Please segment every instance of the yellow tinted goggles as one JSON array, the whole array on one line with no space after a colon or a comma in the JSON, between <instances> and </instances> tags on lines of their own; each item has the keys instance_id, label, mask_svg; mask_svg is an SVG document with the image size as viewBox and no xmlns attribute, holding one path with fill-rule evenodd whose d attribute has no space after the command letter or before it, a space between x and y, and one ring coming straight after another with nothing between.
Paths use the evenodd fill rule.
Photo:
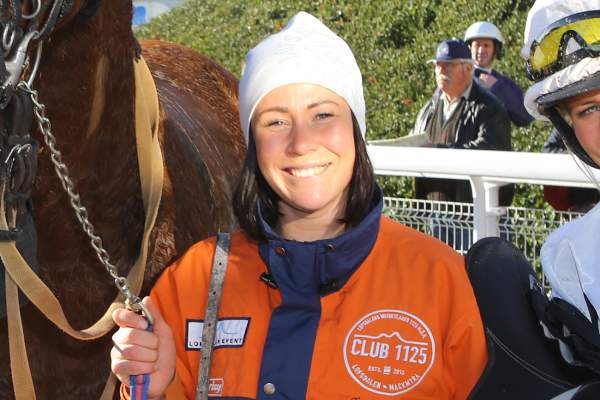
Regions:
<instances>
[{"instance_id":1,"label":"yellow tinted goggles","mask_svg":"<svg viewBox=\"0 0 600 400\"><path fill-rule=\"evenodd\" d=\"M600 55L600 10L595 10L575 14L557 21L548 27L531 45L530 57L527 61L527 71L531 80L538 81L567 66L573 64L586 57L595 57Z\"/></svg>"}]
</instances>

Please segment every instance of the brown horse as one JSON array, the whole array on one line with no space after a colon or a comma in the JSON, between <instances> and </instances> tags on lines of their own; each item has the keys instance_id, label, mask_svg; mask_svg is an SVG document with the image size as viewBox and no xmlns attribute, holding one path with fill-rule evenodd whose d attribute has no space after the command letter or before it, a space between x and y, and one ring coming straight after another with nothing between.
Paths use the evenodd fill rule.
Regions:
<instances>
[{"instance_id":1,"label":"brown horse","mask_svg":"<svg viewBox=\"0 0 600 400\"><path fill-rule=\"evenodd\" d=\"M137 257L144 224L144 216L135 146L133 61L136 55L136 44L131 30L132 2L124 0L75 0L44 45L38 75L34 85L52 123L52 130L82 201L114 264L125 274ZM162 199L151 239L143 292L147 292L162 269L195 242L220 230L231 230L235 224L230 208L232 194L245 151L238 120L237 81L232 75L207 58L181 46L153 41L142 43L142 53L155 79L160 103L160 139L165 167ZM61 302L68 318L75 328L82 329L97 320L117 293L112 280L99 262L79 224L50 162L47 147L41 146L33 195L33 215L38 236L39 275ZM79 342L67 336L51 323L29 302L22 309L26 344L38 399L98 399L109 372L110 335L94 342ZM5 320L0 319L0 400L13 398Z\"/></svg>"}]
</instances>

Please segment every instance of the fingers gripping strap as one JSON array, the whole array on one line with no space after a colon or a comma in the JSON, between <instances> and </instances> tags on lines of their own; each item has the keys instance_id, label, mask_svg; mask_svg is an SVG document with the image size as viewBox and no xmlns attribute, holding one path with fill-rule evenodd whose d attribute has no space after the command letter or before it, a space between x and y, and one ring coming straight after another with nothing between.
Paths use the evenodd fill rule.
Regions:
<instances>
[{"instance_id":1,"label":"fingers gripping strap","mask_svg":"<svg viewBox=\"0 0 600 400\"><path fill-rule=\"evenodd\" d=\"M150 374L146 374L142 375L130 375L130 396L131 400L148 400L148 392L150 381ZM153 324L148 323L146 330L153 333Z\"/></svg>"},{"instance_id":2,"label":"fingers gripping strap","mask_svg":"<svg viewBox=\"0 0 600 400\"><path fill-rule=\"evenodd\" d=\"M208 388L211 358L214 344L217 322L217 314L222 294L222 290L227 266L230 241L230 237L229 233L218 233L210 280L209 289L202 334L202 338L201 357L199 366L197 387L196 388L196 400L206 400L208 397Z\"/></svg>"}]
</instances>

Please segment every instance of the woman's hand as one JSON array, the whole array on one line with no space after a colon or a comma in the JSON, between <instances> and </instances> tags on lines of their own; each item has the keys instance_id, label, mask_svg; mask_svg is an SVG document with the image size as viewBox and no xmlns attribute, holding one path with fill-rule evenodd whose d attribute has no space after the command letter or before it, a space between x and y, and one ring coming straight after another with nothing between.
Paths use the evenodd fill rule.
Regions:
<instances>
[{"instance_id":1,"label":"woman's hand","mask_svg":"<svg viewBox=\"0 0 600 400\"><path fill-rule=\"evenodd\" d=\"M164 320L158 308L149 297L145 297L142 301L154 319L153 333L146 330L148 323L144 317L132 311L124 309L118 309L113 312L112 317L114 321L119 327L118 331L112 336L114 345L111 351L111 368L113 372L121 382L128 386L130 375L150 374L150 380L148 398L159 398L164 392L174 376L175 368L176 351L171 329Z\"/></svg>"}]
</instances>

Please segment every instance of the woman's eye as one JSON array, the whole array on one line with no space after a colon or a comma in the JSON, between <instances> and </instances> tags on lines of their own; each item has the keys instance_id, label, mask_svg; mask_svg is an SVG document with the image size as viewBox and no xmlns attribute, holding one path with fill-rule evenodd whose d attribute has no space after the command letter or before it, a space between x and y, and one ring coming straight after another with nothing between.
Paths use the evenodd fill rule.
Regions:
<instances>
[{"instance_id":1,"label":"woman's eye","mask_svg":"<svg viewBox=\"0 0 600 400\"><path fill-rule=\"evenodd\" d=\"M600 110L600 104L596 104L598 105L595 105L588 107L585 108L579 112L579 116L582 117L591 114Z\"/></svg>"},{"instance_id":2,"label":"woman's eye","mask_svg":"<svg viewBox=\"0 0 600 400\"><path fill-rule=\"evenodd\" d=\"M317 114L316 117L317 120L325 120L333 116L333 114L331 113L322 112Z\"/></svg>"},{"instance_id":3,"label":"woman's eye","mask_svg":"<svg viewBox=\"0 0 600 400\"><path fill-rule=\"evenodd\" d=\"M282 120L270 120L265 122L265 126L268 127L273 127L282 126L286 123Z\"/></svg>"}]
</instances>

